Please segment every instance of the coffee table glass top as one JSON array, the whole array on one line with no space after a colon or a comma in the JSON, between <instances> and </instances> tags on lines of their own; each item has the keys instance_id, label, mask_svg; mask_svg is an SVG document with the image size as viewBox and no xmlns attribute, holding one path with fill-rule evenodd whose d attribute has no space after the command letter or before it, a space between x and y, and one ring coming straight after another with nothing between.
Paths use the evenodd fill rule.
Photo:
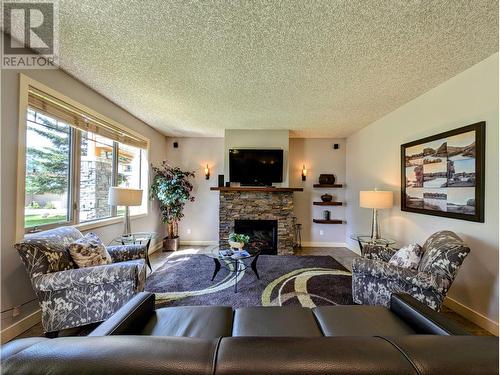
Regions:
<instances>
[{"instance_id":1,"label":"coffee table glass top","mask_svg":"<svg viewBox=\"0 0 500 375\"><path fill-rule=\"evenodd\" d=\"M242 260L251 258L255 257L260 254L260 250L250 249L244 249L241 251L237 251L233 249L230 249L229 245L225 246L213 245L215 246L210 247L205 254L210 257L219 259L224 260Z\"/></svg>"}]
</instances>

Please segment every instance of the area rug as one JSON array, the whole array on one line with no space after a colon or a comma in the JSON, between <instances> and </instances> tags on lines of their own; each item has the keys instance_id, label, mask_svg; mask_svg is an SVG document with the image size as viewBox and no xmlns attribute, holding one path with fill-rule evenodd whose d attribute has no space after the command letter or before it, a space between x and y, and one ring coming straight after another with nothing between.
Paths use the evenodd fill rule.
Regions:
<instances>
[{"instance_id":1,"label":"area rug","mask_svg":"<svg viewBox=\"0 0 500 375\"><path fill-rule=\"evenodd\" d=\"M353 304L351 289L351 273L344 267L330 256L278 256L262 255L258 258L257 267L260 281L250 268L241 272L238 278L238 293L234 291L234 274L222 267L213 282L211 280L215 266L213 259L203 255L183 255L174 253L164 264L147 278L145 290L156 293L157 306L206 305L223 305L235 308L253 306L273 306L290 305L312 307L324 305Z\"/></svg>"}]
</instances>

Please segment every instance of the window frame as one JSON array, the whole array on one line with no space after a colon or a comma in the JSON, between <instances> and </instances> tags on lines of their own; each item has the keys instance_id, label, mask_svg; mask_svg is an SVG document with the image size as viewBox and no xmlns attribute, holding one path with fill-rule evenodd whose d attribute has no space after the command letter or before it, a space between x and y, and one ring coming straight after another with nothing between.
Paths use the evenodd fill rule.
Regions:
<instances>
[{"instance_id":1,"label":"window frame","mask_svg":"<svg viewBox=\"0 0 500 375\"><path fill-rule=\"evenodd\" d=\"M148 146L144 150L148 162L150 159L150 139L97 112L45 85L21 73L19 73L19 113L18 136L18 155L16 201L16 241L20 241L30 230L25 227L26 165L27 130L28 94L29 87L33 87L67 103L84 112L103 120L145 142ZM82 230L87 230L122 222L123 216L116 216L117 208L112 207L112 217L79 223L80 161L81 131L73 127L71 133L70 162L70 187L68 191L69 199L69 221L38 226L37 229L44 230L70 225ZM118 166L118 152L119 142L113 141L114 146L113 163L113 173L112 186L117 182ZM130 216L134 218L144 217L149 214L150 204L147 200L145 212ZM148 172L148 180L144 182L143 191L147 192L150 177Z\"/></svg>"}]
</instances>

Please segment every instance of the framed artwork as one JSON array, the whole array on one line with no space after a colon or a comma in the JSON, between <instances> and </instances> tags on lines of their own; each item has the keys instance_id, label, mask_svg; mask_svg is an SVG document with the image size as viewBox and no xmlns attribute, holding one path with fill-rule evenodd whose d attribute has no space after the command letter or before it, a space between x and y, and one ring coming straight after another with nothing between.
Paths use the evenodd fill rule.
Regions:
<instances>
[{"instance_id":1,"label":"framed artwork","mask_svg":"<svg viewBox=\"0 0 500 375\"><path fill-rule=\"evenodd\" d=\"M484 169L485 147L485 122L480 122L401 145L401 210L411 212L478 222L484 222Z\"/></svg>"}]
</instances>

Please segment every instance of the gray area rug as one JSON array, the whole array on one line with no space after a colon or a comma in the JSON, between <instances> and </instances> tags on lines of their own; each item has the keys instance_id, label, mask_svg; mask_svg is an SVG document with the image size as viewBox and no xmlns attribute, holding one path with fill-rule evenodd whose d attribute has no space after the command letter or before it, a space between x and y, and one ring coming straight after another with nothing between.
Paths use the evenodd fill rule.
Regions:
<instances>
[{"instance_id":1,"label":"gray area rug","mask_svg":"<svg viewBox=\"0 0 500 375\"><path fill-rule=\"evenodd\" d=\"M162 266L148 277L145 290L156 294L157 306L206 305L223 305L235 308L251 306L271 306L292 305L308 307L342 304L342 305L353 304L351 289L351 273L339 263L329 256L280 256L262 255L258 258L257 265L260 281L250 268L240 273L238 284L238 293L234 292L234 274L222 267L213 282L211 280L215 266L213 259L203 255L186 255L174 253Z\"/></svg>"}]
</instances>

